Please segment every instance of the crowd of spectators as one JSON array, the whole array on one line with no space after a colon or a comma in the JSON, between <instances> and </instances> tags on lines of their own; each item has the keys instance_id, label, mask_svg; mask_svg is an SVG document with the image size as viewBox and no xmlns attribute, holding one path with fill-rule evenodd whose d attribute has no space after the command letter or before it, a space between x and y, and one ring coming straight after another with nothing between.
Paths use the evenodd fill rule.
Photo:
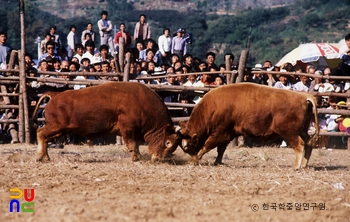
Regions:
<instances>
[{"instance_id":1,"label":"crowd of spectators","mask_svg":"<svg viewBox=\"0 0 350 222\"><path fill-rule=\"evenodd\" d=\"M121 37L123 41L124 52L132 53L129 77L129 81L153 84L188 86L201 87L227 84L226 78L222 71L227 70L223 60L218 66L215 52L208 52L203 60L190 54L186 45L193 43L193 36L183 28L179 28L172 34L169 28L164 28L162 36L152 37L151 26L146 20L146 15L141 14L134 28L133 36L126 31L125 23L120 23L119 30L113 38L112 33L112 21L108 19L108 11L101 11L101 19L97 21L98 32L93 31L93 22L88 22L85 28L78 37L76 25L71 25L67 37L67 45L63 46L60 36L56 33L57 27L52 25L41 43L41 55L38 59L38 64L34 63L31 55L27 54L25 58L26 64L26 72L29 77L39 77L39 72L79 72L80 75L71 77L60 75L41 74L41 77L71 79L69 80L99 79L113 81L121 81L115 57L119 50ZM252 75L250 70L257 71L261 70L315 74L319 75L344 75L349 74L350 56L350 33L345 38L348 47L341 49L342 64L337 68L331 69L327 67L323 69L310 65L303 67L294 67L289 62L280 67L274 66L271 61L266 61L261 64L257 64L252 68L247 68L244 77L244 81L267 85L273 87L301 92L344 92L350 88L350 82L327 80L294 75L293 76L281 74L275 75L256 72ZM62 91L70 88L77 90L87 86L79 84L70 85L46 82L42 83L34 80L27 83L28 98L30 106L35 106L37 101L36 94L48 91ZM168 92L159 93L165 102L198 103L202 97L196 90L197 94L188 94ZM6 33L1 32L0 37L0 60L1 68L6 68L11 48L6 45ZM331 106L329 97L323 96L320 100L319 106ZM233 53L227 53L224 57L229 56L232 65L231 70L237 68ZM184 109L181 113L177 112L173 115L187 116L191 115L191 109ZM89 72L115 73L115 76L90 75ZM98 48L96 43L97 35L100 35L100 44ZM142 77L158 77L154 79L146 79ZM197 76L190 73L197 73Z\"/></svg>"}]
</instances>

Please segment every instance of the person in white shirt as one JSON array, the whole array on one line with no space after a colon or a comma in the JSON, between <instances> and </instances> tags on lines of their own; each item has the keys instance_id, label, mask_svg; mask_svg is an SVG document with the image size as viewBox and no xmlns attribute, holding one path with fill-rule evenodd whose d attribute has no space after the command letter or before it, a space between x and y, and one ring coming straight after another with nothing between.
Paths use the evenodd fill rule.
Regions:
<instances>
[{"instance_id":1,"label":"person in white shirt","mask_svg":"<svg viewBox=\"0 0 350 222\"><path fill-rule=\"evenodd\" d=\"M76 27L75 25L71 25L70 27L70 31L68 35L67 36L67 46L68 56L70 59L73 55L73 53L75 46L75 44L79 43L78 42L78 38L75 33L76 31Z\"/></svg>"},{"instance_id":2,"label":"person in white shirt","mask_svg":"<svg viewBox=\"0 0 350 222\"><path fill-rule=\"evenodd\" d=\"M299 92L308 92L310 83L309 78L306 76L300 76L300 81L293 85L293 90Z\"/></svg>"},{"instance_id":3,"label":"person in white shirt","mask_svg":"<svg viewBox=\"0 0 350 222\"><path fill-rule=\"evenodd\" d=\"M165 63L170 64L171 60L171 49L172 39L170 35L170 30L169 28L165 28L163 31L163 35L162 35L158 38L158 42L159 50L162 56L162 62Z\"/></svg>"}]
</instances>

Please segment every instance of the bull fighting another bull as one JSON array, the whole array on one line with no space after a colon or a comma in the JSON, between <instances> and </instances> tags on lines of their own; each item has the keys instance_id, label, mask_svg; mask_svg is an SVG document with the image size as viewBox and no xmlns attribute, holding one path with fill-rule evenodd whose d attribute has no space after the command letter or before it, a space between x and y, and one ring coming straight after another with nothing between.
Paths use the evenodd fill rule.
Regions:
<instances>
[{"instance_id":1,"label":"bull fighting another bull","mask_svg":"<svg viewBox=\"0 0 350 222\"><path fill-rule=\"evenodd\" d=\"M47 142L54 139L71 132L75 133L90 139L109 134L114 134L122 136L134 162L140 160L139 146L141 142L145 141L148 145L152 160L158 160L175 151L178 145L178 138L173 125L169 112L159 96L152 90L143 84L128 82L121 82L119 83L109 83L78 90L68 90L53 96L45 108L45 125L37 130L37 139L38 143L37 160L49 160L47 149ZM42 96L41 99L46 96L50 97L50 93Z\"/></svg>"},{"instance_id":2,"label":"bull fighting another bull","mask_svg":"<svg viewBox=\"0 0 350 222\"><path fill-rule=\"evenodd\" d=\"M293 169L299 169L302 167L306 167L312 152L312 148L317 140L319 131L315 98L311 94L294 92L251 83L239 83L220 87L209 92L203 98L196 106L193 110L188 123L180 122L178 132L182 140L180 145L184 151L192 156L192 161L197 164L204 154L217 147L218 155L214 164L222 164L222 160L225 149L231 140L240 135L251 137L258 137L265 141L277 139L280 135L293 148L296 154L296 159ZM315 120L316 133L310 138L308 131L311 120Z\"/></svg>"}]
</instances>

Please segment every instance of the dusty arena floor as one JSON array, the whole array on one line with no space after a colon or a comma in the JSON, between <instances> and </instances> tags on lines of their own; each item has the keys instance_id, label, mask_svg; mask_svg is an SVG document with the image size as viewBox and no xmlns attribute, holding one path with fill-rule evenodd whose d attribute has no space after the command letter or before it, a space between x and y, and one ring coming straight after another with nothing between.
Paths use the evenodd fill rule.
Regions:
<instances>
[{"instance_id":1,"label":"dusty arena floor","mask_svg":"<svg viewBox=\"0 0 350 222\"><path fill-rule=\"evenodd\" d=\"M223 166L212 166L217 154L214 150L205 155L199 166L194 166L187 163L189 157L178 148L171 160L161 163L151 164L147 148L141 146L142 162L133 163L128 153L123 152L123 146L96 146L92 147L68 145L63 149L50 149L49 154L52 160L47 163L38 163L34 161L36 149L34 145L0 145L0 221L149 221L333 221L350 221L350 150L314 150L310 162L310 168L296 172L290 169L295 159L294 150L287 148L231 148L226 151ZM35 188L34 212L9 212L10 188ZM19 199L21 204L26 202L23 197Z\"/></svg>"}]
</instances>

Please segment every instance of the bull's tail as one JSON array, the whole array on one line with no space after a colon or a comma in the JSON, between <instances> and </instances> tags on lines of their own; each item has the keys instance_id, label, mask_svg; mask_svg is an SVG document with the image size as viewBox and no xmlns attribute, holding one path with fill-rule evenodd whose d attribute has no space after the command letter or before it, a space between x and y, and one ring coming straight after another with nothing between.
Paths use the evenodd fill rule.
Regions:
<instances>
[{"instance_id":1,"label":"bull's tail","mask_svg":"<svg viewBox=\"0 0 350 222\"><path fill-rule=\"evenodd\" d=\"M39 109L40 105L43 99L44 100L46 98L52 99L51 98L58 93L54 92L56 93L49 92L44 94L39 98L39 99L34 110L32 115L32 119L34 127L35 128L37 128L38 124L37 118L35 117L37 117L37 113Z\"/></svg>"},{"instance_id":2,"label":"bull's tail","mask_svg":"<svg viewBox=\"0 0 350 222\"><path fill-rule=\"evenodd\" d=\"M317 140L318 142L319 132L319 125L318 121L317 106L316 102L313 96L309 96L306 100L310 102L311 103L313 107L313 111L315 124L315 133L316 134L312 135L307 144L312 147L315 147Z\"/></svg>"}]
</instances>

